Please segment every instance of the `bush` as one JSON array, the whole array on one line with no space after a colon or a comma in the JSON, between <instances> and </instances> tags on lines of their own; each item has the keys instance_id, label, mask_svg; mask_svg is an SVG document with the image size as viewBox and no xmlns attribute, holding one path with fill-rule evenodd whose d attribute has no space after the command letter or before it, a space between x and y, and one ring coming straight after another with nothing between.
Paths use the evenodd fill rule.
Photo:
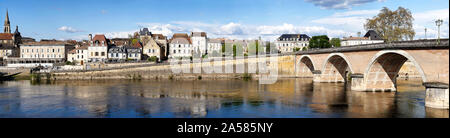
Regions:
<instances>
[{"instance_id":1,"label":"bush","mask_svg":"<svg viewBox=\"0 0 450 138\"><path fill-rule=\"evenodd\" d=\"M76 64L69 61L68 61L64 64L69 65L74 65Z\"/></svg>"},{"instance_id":2,"label":"bush","mask_svg":"<svg viewBox=\"0 0 450 138\"><path fill-rule=\"evenodd\" d=\"M153 56L147 59L149 60L147 61L151 62L155 62L159 59L155 56Z\"/></svg>"}]
</instances>

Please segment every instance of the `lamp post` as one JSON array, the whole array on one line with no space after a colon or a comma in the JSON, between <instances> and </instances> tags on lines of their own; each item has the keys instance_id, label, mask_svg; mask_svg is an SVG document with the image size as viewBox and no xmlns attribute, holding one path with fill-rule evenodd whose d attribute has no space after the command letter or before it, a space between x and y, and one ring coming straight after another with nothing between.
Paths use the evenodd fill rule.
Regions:
<instances>
[{"instance_id":1,"label":"lamp post","mask_svg":"<svg viewBox=\"0 0 450 138\"><path fill-rule=\"evenodd\" d=\"M425 28L425 41L427 38L427 28Z\"/></svg>"},{"instance_id":2,"label":"lamp post","mask_svg":"<svg viewBox=\"0 0 450 138\"><path fill-rule=\"evenodd\" d=\"M435 21L435 22L438 27L438 45L440 42L440 26L442 25L443 21L442 19L439 19Z\"/></svg>"}]
</instances>

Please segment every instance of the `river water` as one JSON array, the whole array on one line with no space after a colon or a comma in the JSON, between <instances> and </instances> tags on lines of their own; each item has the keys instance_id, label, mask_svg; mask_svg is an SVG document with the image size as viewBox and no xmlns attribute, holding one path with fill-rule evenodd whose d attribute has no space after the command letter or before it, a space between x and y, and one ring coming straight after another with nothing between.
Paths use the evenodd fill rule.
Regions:
<instances>
[{"instance_id":1,"label":"river water","mask_svg":"<svg viewBox=\"0 0 450 138\"><path fill-rule=\"evenodd\" d=\"M72 81L37 82L25 81L18 81L0 82L0 118L129 118L267 118L396 118L449 118L449 110L441 110L425 108L424 104L425 90L422 86L420 81L408 80L409 81L398 80L398 92L362 92L350 91L341 83L313 83L311 79L283 79L272 85L259 85L258 81L230 80L214 80L178 81L164 80L156 81L144 80L140 81L120 80Z\"/></svg>"}]
</instances>

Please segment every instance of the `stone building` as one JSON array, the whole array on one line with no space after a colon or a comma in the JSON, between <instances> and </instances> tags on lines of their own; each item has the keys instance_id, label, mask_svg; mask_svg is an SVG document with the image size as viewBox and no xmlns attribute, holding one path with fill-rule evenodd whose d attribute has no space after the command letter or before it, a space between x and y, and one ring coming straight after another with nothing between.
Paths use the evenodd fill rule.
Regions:
<instances>
[{"instance_id":1,"label":"stone building","mask_svg":"<svg viewBox=\"0 0 450 138\"><path fill-rule=\"evenodd\" d=\"M18 30L18 26L16 26L16 29L14 33L11 33L10 22L9 18L8 11L6 11L6 15L3 28L4 28L3 33L0 33L0 46L15 46L17 47L22 42L21 39L22 38L20 32Z\"/></svg>"},{"instance_id":2,"label":"stone building","mask_svg":"<svg viewBox=\"0 0 450 138\"><path fill-rule=\"evenodd\" d=\"M148 40L147 39L147 43L146 41L145 44L143 48L143 54L148 57L152 57L154 56L158 58L159 59L164 59L166 54L165 49L165 48L164 44L154 40L158 38L153 38Z\"/></svg>"},{"instance_id":3,"label":"stone building","mask_svg":"<svg viewBox=\"0 0 450 138\"><path fill-rule=\"evenodd\" d=\"M195 50L199 49L202 56L203 55L207 53L207 36L206 32L192 32L190 36L193 48L193 50Z\"/></svg>"},{"instance_id":4,"label":"stone building","mask_svg":"<svg viewBox=\"0 0 450 138\"><path fill-rule=\"evenodd\" d=\"M364 37L351 37L353 36L348 37L344 37L341 42L341 46L347 46L362 45L367 44L380 43L384 43L384 40L373 30L369 30L365 35Z\"/></svg>"},{"instance_id":5,"label":"stone building","mask_svg":"<svg viewBox=\"0 0 450 138\"><path fill-rule=\"evenodd\" d=\"M127 60L127 54L126 50L124 46L113 46L115 47L111 47L108 51L108 61L117 62L119 62Z\"/></svg>"},{"instance_id":6,"label":"stone building","mask_svg":"<svg viewBox=\"0 0 450 138\"><path fill-rule=\"evenodd\" d=\"M74 45L65 43L66 42L35 42L33 43L28 43L20 45L20 58L9 58L5 59L7 60L8 67L35 67L40 65L43 66L52 66L56 63L64 63L67 59L67 55L70 50L74 49Z\"/></svg>"},{"instance_id":7,"label":"stone building","mask_svg":"<svg viewBox=\"0 0 450 138\"><path fill-rule=\"evenodd\" d=\"M93 39L91 33L89 36L89 43L88 50L89 54L88 58L88 62L103 62L107 61L107 54L109 45L109 41L106 39L105 35L101 34L97 34Z\"/></svg>"},{"instance_id":8,"label":"stone building","mask_svg":"<svg viewBox=\"0 0 450 138\"><path fill-rule=\"evenodd\" d=\"M71 62L76 64L77 65L83 65L87 63L88 61L89 54L88 50L88 46L86 44L85 46L81 46L74 49L70 51L69 51L68 55L68 59L67 60Z\"/></svg>"},{"instance_id":9,"label":"stone building","mask_svg":"<svg viewBox=\"0 0 450 138\"><path fill-rule=\"evenodd\" d=\"M127 55L127 60L129 60L140 61L142 58L142 48L140 48L132 46L125 46L125 48Z\"/></svg>"},{"instance_id":10,"label":"stone building","mask_svg":"<svg viewBox=\"0 0 450 138\"><path fill-rule=\"evenodd\" d=\"M173 35L173 36L169 41L169 47L170 51L169 58L187 58L192 57L193 50L192 42L190 38L187 34L177 33Z\"/></svg>"},{"instance_id":11,"label":"stone building","mask_svg":"<svg viewBox=\"0 0 450 138\"><path fill-rule=\"evenodd\" d=\"M310 38L308 35L304 34L283 34L275 41L275 45L280 52L282 53L291 52L295 52L295 49L298 48L303 49L304 47L308 47Z\"/></svg>"},{"instance_id":12,"label":"stone building","mask_svg":"<svg viewBox=\"0 0 450 138\"><path fill-rule=\"evenodd\" d=\"M215 52L217 53L221 53L222 51L222 45L225 43L223 39L208 39L207 45L208 45L207 47L209 55L210 54Z\"/></svg>"}]
</instances>

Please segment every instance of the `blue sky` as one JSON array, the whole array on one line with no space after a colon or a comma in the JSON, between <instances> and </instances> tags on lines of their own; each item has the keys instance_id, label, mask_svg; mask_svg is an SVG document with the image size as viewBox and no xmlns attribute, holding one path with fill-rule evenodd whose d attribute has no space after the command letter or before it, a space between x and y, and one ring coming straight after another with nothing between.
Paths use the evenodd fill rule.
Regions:
<instances>
[{"instance_id":1,"label":"blue sky","mask_svg":"<svg viewBox=\"0 0 450 138\"><path fill-rule=\"evenodd\" d=\"M0 0L0 23L4 22L6 7L8 9L13 30L17 24L22 35L39 39L86 39L89 33L95 34L103 33L110 37L125 37L129 34L143 27L148 27L155 33L161 33L168 35L179 32L202 31L207 32L209 37L224 37L240 39L251 39L261 36L265 39L271 40L283 33L304 33L310 35L318 35L325 34L331 37L355 36L358 31L365 32L363 25L365 19L372 17L383 7L387 7L394 11L399 6L410 9L416 19L414 26L417 34L416 38L424 38L424 27L428 28L428 37L435 37L437 30L432 20L439 18L443 18L445 22L440 35L448 38L448 20L449 0L318 0Z\"/></svg>"}]
</instances>

